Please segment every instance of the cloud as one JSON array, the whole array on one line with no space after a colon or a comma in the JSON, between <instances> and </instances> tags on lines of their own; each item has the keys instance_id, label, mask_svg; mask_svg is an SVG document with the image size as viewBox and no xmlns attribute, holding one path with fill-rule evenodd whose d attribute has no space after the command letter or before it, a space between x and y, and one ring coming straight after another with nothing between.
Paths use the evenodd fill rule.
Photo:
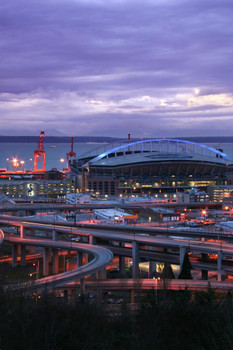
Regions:
<instances>
[{"instance_id":1,"label":"cloud","mask_svg":"<svg viewBox=\"0 0 233 350\"><path fill-rule=\"evenodd\" d=\"M176 136L180 131L184 137L188 132L196 134L203 131L206 120L217 120L227 129L219 129L217 123L210 123L206 132L213 135L218 133L227 134L231 131L233 90L231 73L233 48L233 28L232 24L233 6L231 0L212 0L189 2L185 0L136 1L74 0L43 0L36 2L22 0L18 2L3 1L0 5L0 110L1 116L0 123L1 133L21 133L29 132L38 134L38 130L47 127L51 133L100 135L105 134L123 136L132 128L138 137L144 134L153 136L159 132ZM7 121L13 122L12 129Z\"/></svg>"}]
</instances>

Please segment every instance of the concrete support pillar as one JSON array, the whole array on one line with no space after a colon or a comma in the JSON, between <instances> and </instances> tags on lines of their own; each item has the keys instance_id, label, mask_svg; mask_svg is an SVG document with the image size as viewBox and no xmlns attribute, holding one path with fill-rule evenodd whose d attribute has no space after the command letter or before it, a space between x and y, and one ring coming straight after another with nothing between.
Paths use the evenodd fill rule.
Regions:
<instances>
[{"instance_id":1,"label":"concrete support pillar","mask_svg":"<svg viewBox=\"0 0 233 350\"><path fill-rule=\"evenodd\" d=\"M50 256L50 252L48 248L44 248L43 253L43 274L44 276L48 276L49 274L49 264Z\"/></svg>"},{"instance_id":2,"label":"concrete support pillar","mask_svg":"<svg viewBox=\"0 0 233 350\"><path fill-rule=\"evenodd\" d=\"M25 245L21 245L21 257L20 264L21 266L25 266L26 264L26 247Z\"/></svg>"},{"instance_id":3,"label":"concrete support pillar","mask_svg":"<svg viewBox=\"0 0 233 350\"><path fill-rule=\"evenodd\" d=\"M84 265L88 263L88 253L83 252L82 255L82 265Z\"/></svg>"},{"instance_id":4,"label":"concrete support pillar","mask_svg":"<svg viewBox=\"0 0 233 350\"><path fill-rule=\"evenodd\" d=\"M94 245L96 244L96 237L95 237L92 235L90 235L89 238L89 244ZM98 274L97 272L97 274L93 273L94 274L90 274L90 279L97 279L95 278L99 279ZM86 262L84 263L87 263L88 259L87 255L85 258L85 260Z\"/></svg>"},{"instance_id":5,"label":"concrete support pillar","mask_svg":"<svg viewBox=\"0 0 233 350\"><path fill-rule=\"evenodd\" d=\"M186 247L180 247L180 270L181 272L182 268L184 258L186 251Z\"/></svg>"},{"instance_id":6,"label":"concrete support pillar","mask_svg":"<svg viewBox=\"0 0 233 350\"><path fill-rule=\"evenodd\" d=\"M80 291L81 295L85 294L85 278L81 278L80 281Z\"/></svg>"},{"instance_id":7,"label":"concrete support pillar","mask_svg":"<svg viewBox=\"0 0 233 350\"><path fill-rule=\"evenodd\" d=\"M98 280L105 279L106 279L106 268L102 268L99 272L98 270Z\"/></svg>"},{"instance_id":8,"label":"concrete support pillar","mask_svg":"<svg viewBox=\"0 0 233 350\"><path fill-rule=\"evenodd\" d=\"M125 274L125 257L123 256L119 256L119 268L121 276L124 276ZM121 247L125 247L125 243L123 242L119 242L119 246Z\"/></svg>"},{"instance_id":9,"label":"concrete support pillar","mask_svg":"<svg viewBox=\"0 0 233 350\"><path fill-rule=\"evenodd\" d=\"M201 270L202 276L202 280L208 280L208 270ZM201 255L202 257L202 261L204 262L208 260L208 255L206 253L202 253Z\"/></svg>"},{"instance_id":10,"label":"concrete support pillar","mask_svg":"<svg viewBox=\"0 0 233 350\"><path fill-rule=\"evenodd\" d=\"M119 256L119 268L121 276L124 276L125 274L125 257L123 256Z\"/></svg>"},{"instance_id":11,"label":"concrete support pillar","mask_svg":"<svg viewBox=\"0 0 233 350\"><path fill-rule=\"evenodd\" d=\"M52 233L52 238L55 242L57 240L58 236L57 232L55 231L57 230L53 230Z\"/></svg>"},{"instance_id":12,"label":"concrete support pillar","mask_svg":"<svg viewBox=\"0 0 233 350\"><path fill-rule=\"evenodd\" d=\"M208 270L201 270L202 281L203 280L208 280Z\"/></svg>"},{"instance_id":13,"label":"concrete support pillar","mask_svg":"<svg viewBox=\"0 0 233 350\"><path fill-rule=\"evenodd\" d=\"M223 257L222 252L218 252L217 265L217 279L218 281L222 281L223 279L222 263L222 259Z\"/></svg>"},{"instance_id":14,"label":"concrete support pillar","mask_svg":"<svg viewBox=\"0 0 233 350\"><path fill-rule=\"evenodd\" d=\"M36 247L34 246L28 246L28 253L31 254L35 254L36 250ZM29 236L33 236L34 234L34 232L35 230L31 228L28 228L28 234Z\"/></svg>"},{"instance_id":15,"label":"concrete support pillar","mask_svg":"<svg viewBox=\"0 0 233 350\"><path fill-rule=\"evenodd\" d=\"M66 271L69 271L70 267L70 257L68 256L66 260L66 269L65 267Z\"/></svg>"},{"instance_id":16,"label":"concrete support pillar","mask_svg":"<svg viewBox=\"0 0 233 350\"><path fill-rule=\"evenodd\" d=\"M24 238L24 230L25 230L23 226L20 226L19 233L20 233L20 237L21 239Z\"/></svg>"},{"instance_id":17,"label":"concrete support pillar","mask_svg":"<svg viewBox=\"0 0 233 350\"><path fill-rule=\"evenodd\" d=\"M52 273L54 274L58 274L58 251L57 249L53 249L52 252Z\"/></svg>"},{"instance_id":18,"label":"concrete support pillar","mask_svg":"<svg viewBox=\"0 0 233 350\"><path fill-rule=\"evenodd\" d=\"M13 244L12 247L12 267L15 267L17 263L17 245Z\"/></svg>"},{"instance_id":19,"label":"concrete support pillar","mask_svg":"<svg viewBox=\"0 0 233 350\"><path fill-rule=\"evenodd\" d=\"M131 291L131 304L134 304L135 302L135 291L133 288Z\"/></svg>"},{"instance_id":20,"label":"concrete support pillar","mask_svg":"<svg viewBox=\"0 0 233 350\"><path fill-rule=\"evenodd\" d=\"M150 260L149 263L149 278L152 278L154 273L156 273L156 271L157 263L154 261Z\"/></svg>"},{"instance_id":21,"label":"concrete support pillar","mask_svg":"<svg viewBox=\"0 0 233 350\"><path fill-rule=\"evenodd\" d=\"M134 241L132 244L132 255L133 259L132 274L132 278L135 279L139 278L139 245L138 243Z\"/></svg>"},{"instance_id":22,"label":"concrete support pillar","mask_svg":"<svg viewBox=\"0 0 233 350\"><path fill-rule=\"evenodd\" d=\"M83 258L82 253L83 252L79 251L77 253L77 267L78 267L82 266L82 260Z\"/></svg>"},{"instance_id":23,"label":"concrete support pillar","mask_svg":"<svg viewBox=\"0 0 233 350\"><path fill-rule=\"evenodd\" d=\"M96 244L96 237L95 237L92 235L90 235L89 238L89 244L94 245Z\"/></svg>"}]
</instances>

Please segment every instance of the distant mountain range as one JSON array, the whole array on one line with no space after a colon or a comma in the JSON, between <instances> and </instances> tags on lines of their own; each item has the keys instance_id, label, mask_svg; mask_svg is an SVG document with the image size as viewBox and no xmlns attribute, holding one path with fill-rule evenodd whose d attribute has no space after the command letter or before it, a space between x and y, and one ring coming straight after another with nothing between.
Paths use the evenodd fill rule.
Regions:
<instances>
[{"instance_id":1,"label":"distant mountain range","mask_svg":"<svg viewBox=\"0 0 233 350\"><path fill-rule=\"evenodd\" d=\"M186 140L195 142L200 143L233 143L233 136L211 136L201 137L195 136L197 137L178 137L174 139ZM120 141L122 140L127 141L127 139L118 138L101 136L96 137L94 136L78 136L74 138L74 142L77 143L89 143L87 142L94 143L104 143L104 142L108 143ZM37 143L39 140L39 136L0 136L0 143ZM44 140L45 143L71 143L71 137L50 136L46 136ZM138 140L132 138L131 141Z\"/></svg>"}]
</instances>

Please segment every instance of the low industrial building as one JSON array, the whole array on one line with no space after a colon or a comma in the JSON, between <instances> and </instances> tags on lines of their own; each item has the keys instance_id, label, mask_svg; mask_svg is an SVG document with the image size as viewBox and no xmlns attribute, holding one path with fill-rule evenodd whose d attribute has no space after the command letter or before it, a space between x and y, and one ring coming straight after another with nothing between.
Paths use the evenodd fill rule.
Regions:
<instances>
[{"instance_id":1,"label":"low industrial building","mask_svg":"<svg viewBox=\"0 0 233 350\"><path fill-rule=\"evenodd\" d=\"M233 209L233 191L231 192L230 193L228 197L224 197L222 201L222 206L225 210L226 208L229 209Z\"/></svg>"},{"instance_id":2,"label":"low industrial building","mask_svg":"<svg viewBox=\"0 0 233 350\"><path fill-rule=\"evenodd\" d=\"M165 208L161 208L159 207L155 208L141 207L139 210L140 218L145 220L149 222L153 221L154 222L162 223L167 222L173 222L178 221L180 220L180 216L174 210Z\"/></svg>"},{"instance_id":3,"label":"low industrial building","mask_svg":"<svg viewBox=\"0 0 233 350\"><path fill-rule=\"evenodd\" d=\"M71 193L75 191L75 187L73 183L65 181L53 180L0 180L0 194L4 194L13 199L31 199L31 200L39 198L65 198L67 193Z\"/></svg>"},{"instance_id":4,"label":"low industrial building","mask_svg":"<svg viewBox=\"0 0 233 350\"><path fill-rule=\"evenodd\" d=\"M206 192L202 191L193 188L189 190L184 192L184 202L189 203L199 203L197 202L204 203L209 202L209 196Z\"/></svg>"},{"instance_id":5,"label":"low industrial building","mask_svg":"<svg viewBox=\"0 0 233 350\"><path fill-rule=\"evenodd\" d=\"M66 196L66 203L69 204L86 204L91 203L91 196L87 194L75 193L67 193Z\"/></svg>"},{"instance_id":6,"label":"low industrial building","mask_svg":"<svg viewBox=\"0 0 233 350\"><path fill-rule=\"evenodd\" d=\"M95 210L94 211L95 219L111 223L124 223L129 224L134 223L138 223L138 215L132 214L119 209L97 209Z\"/></svg>"},{"instance_id":7,"label":"low industrial building","mask_svg":"<svg viewBox=\"0 0 233 350\"><path fill-rule=\"evenodd\" d=\"M210 201L215 202L222 202L225 197L229 198L230 196L230 194L233 190L233 185L224 185L220 186L208 186L207 191L209 195L210 199Z\"/></svg>"}]
</instances>

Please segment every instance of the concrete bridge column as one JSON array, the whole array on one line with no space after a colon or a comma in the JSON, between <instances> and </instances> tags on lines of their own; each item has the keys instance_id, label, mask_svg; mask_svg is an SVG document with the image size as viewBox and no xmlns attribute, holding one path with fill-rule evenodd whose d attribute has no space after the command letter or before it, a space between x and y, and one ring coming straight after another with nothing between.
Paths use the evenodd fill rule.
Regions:
<instances>
[{"instance_id":1,"label":"concrete bridge column","mask_svg":"<svg viewBox=\"0 0 233 350\"><path fill-rule=\"evenodd\" d=\"M82 265L84 265L88 263L88 253L83 252L82 255Z\"/></svg>"},{"instance_id":2,"label":"concrete bridge column","mask_svg":"<svg viewBox=\"0 0 233 350\"><path fill-rule=\"evenodd\" d=\"M152 278L153 277L153 273L157 272L156 271L157 264L156 261L154 261L150 260L149 263L149 278Z\"/></svg>"},{"instance_id":3,"label":"concrete bridge column","mask_svg":"<svg viewBox=\"0 0 233 350\"><path fill-rule=\"evenodd\" d=\"M15 267L17 263L17 254L18 250L17 245L13 244L12 247L12 267Z\"/></svg>"},{"instance_id":4,"label":"concrete bridge column","mask_svg":"<svg viewBox=\"0 0 233 350\"><path fill-rule=\"evenodd\" d=\"M58 235L56 230L54 229L52 232L52 238L55 242L57 239Z\"/></svg>"},{"instance_id":5,"label":"concrete bridge column","mask_svg":"<svg viewBox=\"0 0 233 350\"><path fill-rule=\"evenodd\" d=\"M203 270L203 269L201 270L202 276L202 280L208 280L208 270ZM208 254L204 253L201 254L202 258L203 263L204 262L208 260Z\"/></svg>"},{"instance_id":6,"label":"concrete bridge column","mask_svg":"<svg viewBox=\"0 0 233 350\"><path fill-rule=\"evenodd\" d=\"M106 279L106 268L102 268L102 269L98 271L98 280L105 279Z\"/></svg>"},{"instance_id":7,"label":"concrete bridge column","mask_svg":"<svg viewBox=\"0 0 233 350\"><path fill-rule=\"evenodd\" d=\"M35 254L36 250L36 247L34 246L28 246L28 250L29 254ZM28 234L29 236L33 236L35 231L33 228L28 228Z\"/></svg>"},{"instance_id":8,"label":"concrete bridge column","mask_svg":"<svg viewBox=\"0 0 233 350\"><path fill-rule=\"evenodd\" d=\"M82 266L82 260L83 258L82 253L83 252L79 251L77 253L77 267L78 267Z\"/></svg>"},{"instance_id":9,"label":"concrete bridge column","mask_svg":"<svg viewBox=\"0 0 233 350\"><path fill-rule=\"evenodd\" d=\"M180 270L181 272L182 268L184 258L186 251L186 247L181 246L180 249Z\"/></svg>"},{"instance_id":10,"label":"concrete bridge column","mask_svg":"<svg viewBox=\"0 0 233 350\"><path fill-rule=\"evenodd\" d=\"M25 230L23 226L19 226L19 231L18 229L19 235L21 239L24 238L24 232L25 234L24 230Z\"/></svg>"},{"instance_id":11,"label":"concrete bridge column","mask_svg":"<svg viewBox=\"0 0 233 350\"><path fill-rule=\"evenodd\" d=\"M43 274L44 276L48 276L49 274L49 266L50 256L50 252L49 248L44 248L43 253Z\"/></svg>"},{"instance_id":12,"label":"concrete bridge column","mask_svg":"<svg viewBox=\"0 0 233 350\"><path fill-rule=\"evenodd\" d=\"M223 256L222 252L218 252L217 265L217 279L218 281L222 281L223 279L222 263L222 260Z\"/></svg>"},{"instance_id":13,"label":"concrete bridge column","mask_svg":"<svg viewBox=\"0 0 233 350\"><path fill-rule=\"evenodd\" d=\"M26 247L25 245L21 245L21 257L20 264L21 266L25 266L26 264Z\"/></svg>"},{"instance_id":14,"label":"concrete bridge column","mask_svg":"<svg viewBox=\"0 0 233 350\"><path fill-rule=\"evenodd\" d=\"M94 245L96 244L96 237L95 237L92 235L90 235L89 238L89 244ZM97 278L98 280L98 274L97 277L95 273L94 273L90 275L90 279L94 279Z\"/></svg>"},{"instance_id":15,"label":"concrete bridge column","mask_svg":"<svg viewBox=\"0 0 233 350\"><path fill-rule=\"evenodd\" d=\"M80 279L80 291L81 295L84 295L85 293L85 278L84 277Z\"/></svg>"},{"instance_id":16,"label":"concrete bridge column","mask_svg":"<svg viewBox=\"0 0 233 350\"><path fill-rule=\"evenodd\" d=\"M133 259L132 274L132 278L135 279L139 278L139 245L138 243L134 241L132 244L132 255Z\"/></svg>"},{"instance_id":17,"label":"concrete bridge column","mask_svg":"<svg viewBox=\"0 0 233 350\"><path fill-rule=\"evenodd\" d=\"M90 235L89 238L89 244L94 245L96 244L96 237L95 237L92 235Z\"/></svg>"},{"instance_id":18,"label":"concrete bridge column","mask_svg":"<svg viewBox=\"0 0 233 350\"><path fill-rule=\"evenodd\" d=\"M125 257L123 256L119 256L119 268L121 276L124 276L125 274ZM123 242L119 242L119 247L125 247L125 243Z\"/></svg>"},{"instance_id":19,"label":"concrete bridge column","mask_svg":"<svg viewBox=\"0 0 233 350\"><path fill-rule=\"evenodd\" d=\"M52 273L54 274L58 274L58 251L57 249L53 249L52 252Z\"/></svg>"}]
</instances>

